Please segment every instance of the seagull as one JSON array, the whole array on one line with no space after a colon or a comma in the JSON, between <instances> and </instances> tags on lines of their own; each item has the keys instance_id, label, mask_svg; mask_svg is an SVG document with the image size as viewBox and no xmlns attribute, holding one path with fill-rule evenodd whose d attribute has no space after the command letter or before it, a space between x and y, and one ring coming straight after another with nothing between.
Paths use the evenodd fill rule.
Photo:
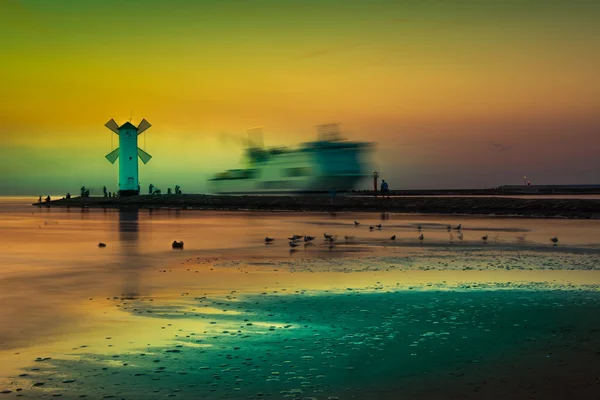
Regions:
<instances>
[{"instance_id":1,"label":"seagull","mask_svg":"<svg viewBox=\"0 0 600 400\"><path fill-rule=\"evenodd\" d=\"M556 244L558 242L558 238L556 237L554 237L549 240Z\"/></svg>"},{"instance_id":2,"label":"seagull","mask_svg":"<svg viewBox=\"0 0 600 400\"><path fill-rule=\"evenodd\" d=\"M326 233L324 233L324 237L325 239L329 239L333 237L333 235L330 235Z\"/></svg>"},{"instance_id":3,"label":"seagull","mask_svg":"<svg viewBox=\"0 0 600 400\"><path fill-rule=\"evenodd\" d=\"M380 224L379 224L375 226L379 229L382 229L382 225Z\"/></svg>"},{"instance_id":4,"label":"seagull","mask_svg":"<svg viewBox=\"0 0 600 400\"><path fill-rule=\"evenodd\" d=\"M98 247L106 247L106 244L102 242L100 242L99 244L98 242Z\"/></svg>"},{"instance_id":5,"label":"seagull","mask_svg":"<svg viewBox=\"0 0 600 400\"><path fill-rule=\"evenodd\" d=\"M304 240L305 242L309 242L313 240L314 239L316 238L313 236L304 236Z\"/></svg>"},{"instance_id":6,"label":"seagull","mask_svg":"<svg viewBox=\"0 0 600 400\"><path fill-rule=\"evenodd\" d=\"M267 235L264 240L267 244L272 242L273 240L274 242L274 238L268 237Z\"/></svg>"},{"instance_id":7,"label":"seagull","mask_svg":"<svg viewBox=\"0 0 600 400\"><path fill-rule=\"evenodd\" d=\"M396 238L396 235L394 235L390 238L393 242Z\"/></svg>"},{"instance_id":8,"label":"seagull","mask_svg":"<svg viewBox=\"0 0 600 400\"><path fill-rule=\"evenodd\" d=\"M295 234L290 238L287 239L294 241L298 240L302 238L303 237L299 235L295 235Z\"/></svg>"},{"instance_id":9,"label":"seagull","mask_svg":"<svg viewBox=\"0 0 600 400\"><path fill-rule=\"evenodd\" d=\"M354 221L354 225L356 226L360 225L360 222L356 221Z\"/></svg>"},{"instance_id":10,"label":"seagull","mask_svg":"<svg viewBox=\"0 0 600 400\"><path fill-rule=\"evenodd\" d=\"M482 237L483 242L484 241L487 241L488 237L487 233L486 235Z\"/></svg>"},{"instance_id":11,"label":"seagull","mask_svg":"<svg viewBox=\"0 0 600 400\"><path fill-rule=\"evenodd\" d=\"M424 236L422 233L419 237L419 240L423 241L424 237Z\"/></svg>"},{"instance_id":12,"label":"seagull","mask_svg":"<svg viewBox=\"0 0 600 400\"><path fill-rule=\"evenodd\" d=\"M329 236L326 240L330 242L331 243L335 242L334 241L334 238L330 236L330 238Z\"/></svg>"},{"instance_id":13,"label":"seagull","mask_svg":"<svg viewBox=\"0 0 600 400\"><path fill-rule=\"evenodd\" d=\"M374 228L373 226L369 226L369 230L371 231L375 229Z\"/></svg>"},{"instance_id":14,"label":"seagull","mask_svg":"<svg viewBox=\"0 0 600 400\"><path fill-rule=\"evenodd\" d=\"M294 248L300 245L294 242L289 242L289 246L292 248Z\"/></svg>"}]
</instances>

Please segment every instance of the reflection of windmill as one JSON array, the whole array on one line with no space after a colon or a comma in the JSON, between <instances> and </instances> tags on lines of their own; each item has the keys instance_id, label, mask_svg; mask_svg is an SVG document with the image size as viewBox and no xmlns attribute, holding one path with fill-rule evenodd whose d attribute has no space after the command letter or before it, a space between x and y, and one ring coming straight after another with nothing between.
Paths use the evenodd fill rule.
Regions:
<instances>
[{"instance_id":1,"label":"reflection of windmill","mask_svg":"<svg viewBox=\"0 0 600 400\"><path fill-rule=\"evenodd\" d=\"M119 147L110 152L106 157L113 165L120 156L119 167L119 196L131 196L139 194L138 165L137 157L139 157L145 165L153 157L138 147L137 142L138 135L150 128L151 124L144 119L141 122L136 128L131 122L127 122L119 127L113 118L104 125L119 136Z\"/></svg>"}]
</instances>

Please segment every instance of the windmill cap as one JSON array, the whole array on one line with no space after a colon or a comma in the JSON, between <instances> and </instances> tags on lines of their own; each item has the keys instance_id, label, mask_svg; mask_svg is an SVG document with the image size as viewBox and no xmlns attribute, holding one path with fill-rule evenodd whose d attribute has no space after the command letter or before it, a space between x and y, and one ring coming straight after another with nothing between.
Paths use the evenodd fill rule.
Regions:
<instances>
[{"instance_id":1,"label":"windmill cap","mask_svg":"<svg viewBox=\"0 0 600 400\"><path fill-rule=\"evenodd\" d=\"M137 130L137 127L130 123L131 122L126 122L118 128L119 130L124 129L132 129Z\"/></svg>"}]
</instances>

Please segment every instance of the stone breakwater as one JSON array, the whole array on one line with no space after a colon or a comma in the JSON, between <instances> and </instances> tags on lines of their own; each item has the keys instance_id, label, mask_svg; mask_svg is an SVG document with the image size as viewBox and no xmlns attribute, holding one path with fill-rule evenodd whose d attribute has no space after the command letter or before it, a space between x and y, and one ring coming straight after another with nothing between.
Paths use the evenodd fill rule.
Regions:
<instances>
[{"instance_id":1,"label":"stone breakwater","mask_svg":"<svg viewBox=\"0 0 600 400\"><path fill-rule=\"evenodd\" d=\"M327 196L220 196L192 194L182 195L143 195L123 198L85 197L56 200L43 204L34 203L35 206L54 207L127 208L159 208L182 209L275 211L381 212L447 214L495 215L504 216L579 218L590 219L600 219L600 199L530 199L494 197L397 197L387 198L359 196L337 196L334 200Z\"/></svg>"}]
</instances>

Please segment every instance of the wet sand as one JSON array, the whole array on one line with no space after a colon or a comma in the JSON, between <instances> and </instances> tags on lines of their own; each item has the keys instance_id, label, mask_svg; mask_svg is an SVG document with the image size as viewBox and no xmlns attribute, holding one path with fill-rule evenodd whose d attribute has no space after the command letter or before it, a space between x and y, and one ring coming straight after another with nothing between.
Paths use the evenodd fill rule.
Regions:
<instances>
[{"instance_id":1,"label":"wet sand","mask_svg":"<svg viewBox=\"0 0 600 400\"><path fill-rule=\"evenodd\" d=\"M167 396L185 398L397 398L400 393L411 398L554 398L558 392L587 398L598 391L598 354L600 325L591 317L600 309L600 273L596 270L496 270L490 265L480 270L394 269L371 266L373 261L350 258L336 259L335 265L314 258L306 271L298 266L310 261L250 263L237 259L194 259L152 271L144 279L152 296L87 298L69 306L82 318L63 332L2 352L4 384L9 396L20 394L33 398L60 395L64 398L105 398L156 399ZM434 263L436 256L431 256L424 264Z\"/></svg>"},{"instance_id":2,"label":"wet sand","mask_svg":"<svg viewBox=\"0 0 600 400\"><path fill-rule=\"evenodd\" d=\"M599 228L595 221L523 222L519 220L462 220L464 239L445 228L458 222L437 217L392 217L380 230L368 231L368 224L377 224L377 215L350 214L343 217L255 215L242 219L235 213L200 218L195 214L141 214L69 214L63 211L35 216L54 223L26 228L23 222L5 222L14 227L10 237L3 237L12 256L3 260L21 265L3 272L2 303L12 305L3 311L0 347L0 389L2 398L27 397L159 399L164 397L229 399L250 398L347 399L447 398L468 399L591 398L598 393L600 325L593 316L600 310ZM40 232L37 241L50 243L35 255L42 265L23 260L26 249L14 235L19 231ZM70 259L59 239L78 221L88 221L69 246L79 253ZM290 252L285 236L295 233L319 235L313 244ZM170 239L185 240L184 251L168 249ZM338 235L332 246L323 240L322 231ZM96 246L98 235L106 236L107 248L100 251ZM547 238L556 232L562 240L554 247ZM262 243L266 233L277 238L272 246ZM421 225L426 241L418 241L416 225ZM354 228L353 219L360 219L365 224ZM484 243L480 237L486 233L491 237Z\"/></svg>"}]
</instances>

